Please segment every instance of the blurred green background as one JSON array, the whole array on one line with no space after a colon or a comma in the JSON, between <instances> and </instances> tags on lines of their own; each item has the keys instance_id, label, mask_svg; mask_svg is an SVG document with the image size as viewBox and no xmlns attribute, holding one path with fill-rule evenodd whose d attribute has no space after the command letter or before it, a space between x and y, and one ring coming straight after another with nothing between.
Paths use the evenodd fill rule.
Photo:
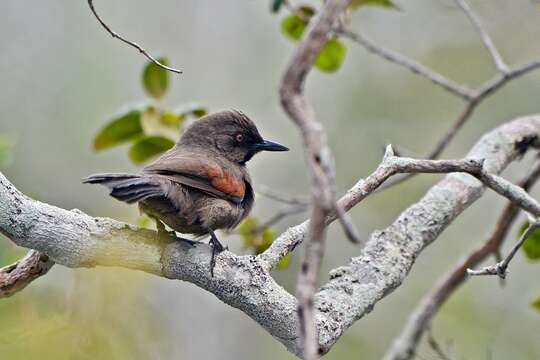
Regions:
<instances>
[{"instance_id":1,"label":"blurred green background","mask_svg":"<svg viewBox=\"0 0 540 360\"><path fill-rule=\"evenodd\" d=\"M3 144L11 144L10 160L1 169L20 190L40 200L68 209L77 208L96 216L107 216L136 223L138 210L112 200L101 187L83 186L79 180L88 174L105 171L137 171L126 155L126 146L95 154L92 149L93 136L119 110L146 98L140 85L140 72L146 60L133 49L111 39L92 16L85 1L59 1L3 0L0 4L0 133ZM158 278L143 273L113 268L73 269L57 266L18 295L0 301L0 359L290 359L294 358L250 318L190 284ZM181 68L185 74L172 77L171 89L164 101L171 104L199 101L214 111L235 107L253 117L264 136L290 146L290 153L258 155L249 165L254 182L290 194L305 194L308 184L298 132L280 108L276 89L295 45L280 33L280 20L284 15L269 12L269 1L174 1L113 0L95 2L99 13L115 30L148 49L153 54L167 56L171 65ZM371 172L381 159L383 146L390 142L416 157L427 153L464 107L461 101L405 70L367 53L361 47L348 43L344 65L334 75L313 71L307 82L307 93L325 126L336 161L338 189L342 192ZM528 263L520 254L511 265L511 274L504 288L491 278L472 278L443 309L434 322L434 332L440 343L449 344L456 359L540 359L540 315L528 305L540 292L540 265ZM475 87L496 73L488 55L464 14L449 0L399 1L401 12L368 7L353 14L350 25L388 47L404 53L458 81ZM448 267L487 236L505 202L489 193L460 217L435 243L423 252L403 286L378 304L373 312L354 325L338 342L326 359L380 359L420 298ZM471 2L507 61L514 65L540 56L540 4L527 0L476 0ZM518 115L539 112L540 71L513 82L483 103L443 157L462 157L482 133ZM363 238L390 223L404 208L416 200L440 177L427 175L372 197L350 212ZM329 231L322 281L327 279L328 270L342 264L361 250L346 241L338 225ZM278 282L293 293L300 250L294 255L291 268L274 273ZM8 264L25 253L4 238L0 239L0 264ZM277 211L281 204L259 197L254 213L263 220ZM510 180L518 178L531 159L527 158L504 173ZM232 235L225 240L234 252L243 252L240 239ZM304 219L297 215L275 227L279 231ZM438 359L424 344L419 351L420 359Z\"/></svg>"}]
</instances>

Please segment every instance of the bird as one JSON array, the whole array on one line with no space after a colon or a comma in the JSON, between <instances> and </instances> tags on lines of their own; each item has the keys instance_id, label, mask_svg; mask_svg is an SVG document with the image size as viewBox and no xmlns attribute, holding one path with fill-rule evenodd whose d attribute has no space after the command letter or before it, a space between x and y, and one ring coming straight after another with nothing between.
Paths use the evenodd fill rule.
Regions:
<instances>
[{"instance_id":1,"label":"bird","mask_svg":"<svg viewBox=\"0 0 540 360\"><path fill-rule=\"evenodd\" d=\"M245 114L238 110L225 110L201 117L185 130L175 145L136 174L122 173L109 173L95 174L82 179L83 183L105 185L110 191L110 196L116 199L129 204L137 203L141 212L147 215L155 221L159 236L168 236L193 243L192 241L176 236L176 232L194 235L197 239L209 235L212 251L210 271L213 278L216 255L225 249L216 236L215 231L221 229L234 229L250 212L254 204L255 196L250 176L245 164L257 153L263 151L288 151L288 148L278 143L263 139L253 121ZM172 229L172 233L167 231L165 225Z\"/></svg>"}]
</instances>

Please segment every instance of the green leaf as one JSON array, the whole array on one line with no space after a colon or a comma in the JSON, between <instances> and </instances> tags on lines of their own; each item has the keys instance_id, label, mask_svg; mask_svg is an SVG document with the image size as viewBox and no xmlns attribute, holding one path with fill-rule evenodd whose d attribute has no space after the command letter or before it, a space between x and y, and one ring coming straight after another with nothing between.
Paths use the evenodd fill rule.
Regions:
<instances>
[{"instance_id":1,"label":"green leaf","mask_svg":"<svg viewBox=\"0 0 540 360\"><path fill-rule=\"evenodd\" d=\"M137 220L137 226L141 227L142 228L150 229L152 226L152 222L151 218L145 215L141 215Z\"/></svg>"},{"instance_id":2,"label":"green leaf","mask_svg":"<svg viewBox=\"0 0 540 360\"><path fill-rule=\"evenodd\" d=\"M192 116L198 118L199 118L208 114L208 109L205 107L199 104L200 103L195 103L190 103L184 104L180 106L176 109L176 112L181 116Z\"/></svg>"},{"instance_id":3,"label":"green leaf","mask_svg":"<svg viewBox=\"0 0 540 360\"><path fill-rule=\"evenodd\" d=\"M330 39L324 44L319 53L314 65L318 69L325 72L333 72L339 69L344 59L346 52L346 47L340 40L336 39Z\"/></svg>"},{"instance_id":4,"label":"green leaf","mask_svg":"<svg viewBox=\"0 0 540 360\"><path fill-rule=\"evenodd\" d=\"M258 219L252 216L249 216L239 225L237 229L243 240L243 244L245 248L249 248L254 250L254 254L259 254L266 250L272 243L276 236L275 231L268 227L262 229Z\"/></svg>"},{"instance_id":5,"label":"green leaf","mask_svg":"<svg viewBox=\"0 0 540 360\"><path fill-rule=\"evenodd\" d=\"M249 216L238 225L237 230L242 239L244 248L252 250L255 255L257 255L265 251L272 243L276 237L276 232L267 226L262 230L259 220L253 216ZM289 254L281 259L277 265L278 269L286 269L289 265L291 256Z\"/></svg>"},{"instance_id":6,"label":"green leaf","mask_svg":"<svg viewBox=\"0 0 540 360\"><path fill-rule=\"evenodd\" d=\"M290 252L289 254L282 258L277 264L277 268L281 270L283 270L289 267L291 261L292 255Z\"/></svg>"},{"instance_id":7,"label":"green leaf","mask_svg":"<svg viewBox=\"0 0 540 360\"><path fill-rule=\"evenodd\" d=\"M179 115L173 112L167 111L166 111L161 114L160 118L160 122L166 125L172 126L176 126L180 124L181 124L184 119L184 115Z\"/></svg>"},{"instance_id":8,"label":"green leaf","mask_svg":"<svg viewBox=\"0 0 540 360\"><path fill-rule=\"evenodd\" d=\"M158 136L145 136L134 143L131 147L129 151L129 156L132 161L136 164L140 164L166 151L174 146L174 141L164 137Z\"/></svg>"},{"instance_id":9,"label":"green leaf","mask_svg":"<svg viewBox=\"0 0 540 360\"><path fill-rule=\"evenodd\" d=\"M155 99L159 99L164 96L168 88L169 77L168 71L159 66L152 62L148 62L143 71L143 85L146 92ZM168 65L168 60L165 58L159 58L158 61L164 65Z\"/></svg>"},{"instance_id":10,"label":"green leaf","mask_svg":"<svg viewBox=\"0 0 540 360\"><path fill-rule=\"evenodd\" d=\"M260 241L256 243L255 250L255 254L257 255L265 251L265 250L269 248L269 247L275 239L276 237L276 232L267 226L263 231L260 237Z\"/></svg>"},{"instance_id":11,"label":"green leaf","mask_svg":"<svg viewBox=\"0 0 540 360\"><path fill-rule=\"evenodd\" d=\"M98 132L94 140L94 150L102 150L127 142L136 138L141 135L142 135L143 131L141 124L141 112L137 110L134 110L114 119Z\"/></svg>"},{"instance_id":12,"label":"green leaf","mask_svg":"<svg viewBox=\"0 0 540 360\"><path fill-rule=\"evenodd\" d=\"M243 243L244 248L253 248L253 242L255 238L255 234L252 230L258 227L258 220L252 216L248 216L238 225L237 230L242 237Z\"/></svg>"},{"instance_id":13,"label":"green leaf","mask_svg":"<svg viewBox=\"0 0 540 360\"><path fill-rule=\"evenodd\" d=\"M530 260L540 260L540 228L535 228L537 229L533 230L523 244L522 248L526 256ZM520 229L520 237L527 228L529 224L526 221Z\"/></svg>"},{"instance_id":14,"label":"green leaf","mask_svg":"<svg viewBox=\"0 0 540 360\"><path fill-rule=\"evenodd\" d=\"M540 312L540 297L539 297L532 301L531 305L536 311Z\"/></svg>"},{"instance_id":15,"label":"green leaf","mask_svg":"<svg viewBox=\"0 0 540 360\"><path fill-rule=\"evenodd\" d=\"M351 0L347 9L353 11L357 9L362 6L375 6L398 10L401 8L400 7L390 0Z\"/></svg>"},{"instance_id":16,"label":"green leaf","mask_svg":"<svg viewBox=\"0 0 540 360\"><path fill-rule=\"evenodd\" d=\"M192 115L198 118L205 116L207 113L208 115L208 110L205 108L198 108L191 111Z\"/></svg>"},{"instance_id":17,"label":"green leaf","mask_svg":"<svg viewBox=\"0 0 540 360\"><path fill-rule=\"evenodd\" d=\"M302 6L297 8L295 12L288 15L282 19L281 24L281 28L284 34L293 40L298 40L301 38L306 26L310 19L315 13L314 7L306 6Z\"/></svg>"},{"instance_id":18,"label":"green leaf","mask_svg":"<svg viewBox=\"0 0 540 360\"><path fill-rule=\"evenodd\" d=\"M294 14L290 14L283 18L281 22L281 28L284 34L294 40L299 40L304 32L306 25L303 20L301 20L298 16Z\"/></svg>"}]
</instances>

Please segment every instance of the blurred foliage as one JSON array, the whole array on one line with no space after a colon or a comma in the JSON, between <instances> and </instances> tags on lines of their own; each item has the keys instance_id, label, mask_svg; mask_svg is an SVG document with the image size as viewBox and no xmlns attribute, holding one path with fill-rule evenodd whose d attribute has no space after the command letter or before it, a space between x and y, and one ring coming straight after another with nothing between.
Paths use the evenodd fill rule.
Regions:
<instances>
[{"instance_id":1,"label":"blurred foliage","mask_svg":"<svg viewBox=\"0 0 540 360\"><path fill-rule=\"evenodd\" d=\"M0 137L0 168L4 167L10 164L11 162L11 151L13 144L8 138L1 136Z\"/></svg>"},{"instance_id":2,"label":"blurred foliage","mask_svg":"<svg viewBox=\"0 0 540 360\"><path fill-rule=\"evenodd\" d=\"M142 85L145 92L150 96L149 104L130 109L108 122L98 133L94 139L94 150L99 151L127 143L131 143L128 155L132 162L139 165L157 156L171 148L179 138L188 120L200 118L208 113L207 107L194 103L184 104L174 109L163 108L160 100L165 96L169 87L169 72L153 63L148 61L142 72ZM159 58L160 63L167 64L167 58Z\"/></svg>"},{"instance_id":3,"label":"blurred foliage","mask_svg":"<svg viewBox=\"0 0 540 360\"><path fill-rule=\"evenodd\" d=\"M0 316L2 320L0 331L0 359L49 359L53 360L74 359L151 359L151 345L165 335L161 325L162 317L158 311L145 301L145 295L141 294L142 278L136 273L122 272L118 275L118 270L99 268L91 271L101 273L99 277L84 271L78 270L73 274L78 281L72 284L72 294L66 294L64 289L53 286L41 287L33 285L20 294L0 301ZM137 316L137 326L133 326L133 314Z\"/></svg>"},{"instance_id":4,"label":"blurred foliage","mask_svg":"<svg viewBox=\"0 0 540 360\"><path fill-rule=\"evenodd\" d=\"M175 142L165 137L159 136L146 136L135 141L135 142L131 147L129 151L129 156L132 161L136 164L141 164L149 159L159 155L166 151L174 146Z\"/></svg>"},{"instance_id":5,"label":"blurred foliage","mask_svg":"<svg viewBox=\"0 0 540 360\"><path fill-rule=\"evenodd\" d=\"M320 71L329 73L336 72L341 66L344 60L347 50L346 45L336 37L329 39L322 47L314 63L314 67ZM316 9L307 5L303 5L295 8L289 8L290 14L286 15L281 21L281 30L286 37L294 41L300 40L310 20L316 13ZM365 5L376 6L392 9L400 9L392 0L353 0L348 7L348 13L352 12ZM271 9L274 13L278 12L285 2L277 0L272 2Z\"/></svg>"},{"instance_id":6,"label":"blurred foliage","mask_svg":"<svg viewBox=\"0 0 540 360\"><path fill-rule=\"evenodd\" d=\"M243 241L244 248L251 250L253 254L257 255L265 251L272 243L275 239L277 235L275 231L269 227L261 224L257 218L253 216L249 216L238 225L237 230ZM277 266L278 269L285 269L289 266L291 258L291 254L289 254L281 259Z\"/></svg>"},{"instance_id":7,"label":"blurred foliage","mask_svg":"<svg viewBox=\"0 0 540 360\"><path fill-rule=\"evenodd\" d=\"M315 9L310 6L300 6L292 13L284 17L281 22L281 27L284 34L293 40L300 40L301 37L308 23L311 18L315 13Z\"/></svg>"},{"instance_id":8,"label":"blurred foliage","mask_svg":"<svg viewBox=\"0 0 540 360\"><path fill-rule=\"evenodd\" d=\"M150 229L151 228L153 223L151 218L146 215L142 214L137 220L137 226L144 228Z\"/></svg>"},{"instance_id":9,"label":"blurred foliage","mask_svg":"<svg viewBox=\"0 0 540 360\"><path fill-rule=\"evenodd\" d=\"M322 47L314 63L314 67L323 72L334 72L338 70L343 62L346 52L346 45L336 38L328 40ZM307 25L316 12L314 8L309 6L301 6L297 8L290 14L284 17L281 22L281 28L283 33L289 38L294 41L298 41L302 36Z\"/></svg>"},{"instance_id":10,"label":"blurred foliage","mask_svg":"<svg viewBox=\"0 0 540 360\"><path fill-rule=\"evenodd\" d=\"M531 305L536 311L540 312L540 297L537 297L531 304Z\"/></svg>"},{"instance_id":11,"label":"blurred foliage","mask_svg":"<svg viewBox=\"0 0 540 360\"><path fill-rule=\"evenodd\" d=\"M529 235L521 247L524 253L528 260L532 261L536 261L540 260L540 228L535 228ZM540 312L540 297L532 301L531 305L533 308ZM519 231L519 236L520 238L529 226L529 222L525 222L521 227Z\"/></svg>"},{"instance_id":12,"label":"blurred foliage","mask_svg":"<svg viewBox=\"0 0 540 360\"><path fill-rule=\"evenodd\" d=\"M530 260L535 261L540 259L540 228L535 228L537 229L533 230L523 244L522 249L526 256ZM530 223L525 222L520 229L519 236L521 236L528 227Z\"/></svg>"}]
</instances>

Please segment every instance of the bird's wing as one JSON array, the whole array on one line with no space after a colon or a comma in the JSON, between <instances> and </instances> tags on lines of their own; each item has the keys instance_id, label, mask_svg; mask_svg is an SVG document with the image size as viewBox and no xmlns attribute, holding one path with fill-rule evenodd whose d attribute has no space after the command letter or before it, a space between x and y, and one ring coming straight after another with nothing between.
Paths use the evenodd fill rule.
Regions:
<instances>
[{"instance_id":1,"label":"bird's wing","mask_svg":"<svg viewBox=\"0 0 540 360\"><path fill-rule=\"evenodd\" d=\"M201 155L188 153L169 153L143 168L143 172L153 174L158 174L164 176L170 180L202 191L210 195L232 201L239 204L244 198L246 187L242 173L225 167L212 160L201 158Z\"/></svg>"}]
</instances>

